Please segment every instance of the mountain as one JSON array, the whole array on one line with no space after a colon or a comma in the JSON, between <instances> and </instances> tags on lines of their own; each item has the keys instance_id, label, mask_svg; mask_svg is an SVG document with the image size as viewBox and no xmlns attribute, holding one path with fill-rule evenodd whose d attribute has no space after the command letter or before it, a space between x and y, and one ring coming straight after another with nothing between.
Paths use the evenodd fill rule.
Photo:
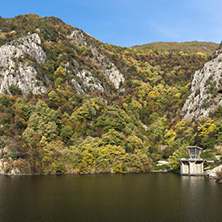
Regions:
<instances>
[{"instance_id":1,"label":"mountain","mask_svg":"<svg viewBox=\"0 0 222 222\"><path fill-rule=\"evenodd\" d=\"M80 29L73 27L54 17L42 17L32 14L17 16L13 18L0 18L0 173L5 174L88 173L143 172L162 168L157 165L157 161L161 159L170 160L172 169L178 169L177 160L184 152L186 145L197 145L212 151L208 155L216 155L215 147L222 143L221 130L221 106L215 106L202 118L191 119L196 115L198 108L198 102L193 105L192 96L198 84L190 81L198 81L204 71L194 72L198 70L209 70L208 66L217 67L220 55L212 61L213 53L220 45L213 43L201 43L197 42L181 43L155 43L129 48L102 43ZM219 97L214 96L215 90L219 91L220 74L215 74L211 80L216 89L207 88L203 90L210 90L207 97L211 103L217 104ZM187 103L196 108L185 108ZM187 118L187 112L193 114ZM205 95L201 88L200 95Z\"/></svg>"},{"instance_id":2,"label":"mountain","mask_svg":"<svg viewBox=\"0 0 222 222\"><path fill-rule=\"evenodd\" d=\"M212 55L218 47L218 44L210 42L203 42L193 41L191 42L184 42L180 43L176 42L155 42L147 44L136 46L132 47L142 50L147 50L149 49L161 51L178 52L183 51L181 52L188 53L203 53L207 54Z\"/></svg>"},{"instance_id":3,"label":"mountain","mask_svg":"<svg viewBox=\"0 0 222 222\"><path fill-rule=\"evenodd\" d=\"M59 19L55 18L41 18L36 15L27 15L25 16L19 16L13 19L1 19L0 25L1 29L1 42L0 55L2 75L0 85L0 92L10 91L9 86L13 85L20 89L22 94L26 94L31 91L33 94L44 93L47 87L51 87L55 84L59 84L60 78L63 77L63 82L67 82L77 93L85 93L98 90L107 92L111 92L114 89L119 89L119 85L124 82L124 77L110 59L106 56L104 51L101 47L99 42L82 31L65 24Z\"/></svg>"},{"instance_id":4,"label":"mountain","mask_svg":"<svg viewBox=\"0 0 222 222\"><path fill-rule=\"evenodd\" d=\"M200 119L209 116L210 112L212 112L218 108L222 106L222 96L221 92L222 86L222 55L219 49L215 54L216 58L204 64L203 68L195 72L191 85L191 93L185 103L182 110L184 113L184 119L192 118L196 119Z\"/></svg>"}]
</instances>

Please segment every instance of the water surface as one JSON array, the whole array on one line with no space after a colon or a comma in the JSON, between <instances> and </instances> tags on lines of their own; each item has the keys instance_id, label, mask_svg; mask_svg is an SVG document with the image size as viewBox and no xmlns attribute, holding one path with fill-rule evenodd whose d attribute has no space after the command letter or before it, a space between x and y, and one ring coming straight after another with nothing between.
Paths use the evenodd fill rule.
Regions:
<instances>
[{"instance_id":1,"label":"water surface","mask_svg":"<svg viewBox=\"0 0 222 222\"><path fill-rule=\"evenodd\" d=\"M37 222L45 221L49 222L76 221L85 222L89 221L102 222L111 221L118 222L133 221L137 222L142 221L169 221L192 222L197 221L206 222L211 221L216 222L222 221L222 184L218 185L214 181L204 177L194 177L182 176L171 174L152 173L148 174L86 175L42 176L16 176L12 177L4 176L0 176L0 221L4 222L25 221Z\"/></svg>"}]
</instances>

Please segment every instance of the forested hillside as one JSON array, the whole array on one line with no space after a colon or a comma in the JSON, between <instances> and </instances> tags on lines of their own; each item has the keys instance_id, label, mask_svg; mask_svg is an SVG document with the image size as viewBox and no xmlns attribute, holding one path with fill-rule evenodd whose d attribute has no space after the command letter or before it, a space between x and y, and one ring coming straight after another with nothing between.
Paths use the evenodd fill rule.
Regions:
<instances>
[{"instance_id":1,"label":"forested hillside","mask_svg":"<svg viewBox=\"0 0 222 222\"><path fill-rule=\"evenodd\" d=\"M210 55L214 52L217 47L218 49L218 44L209 42L203 42L193 41L191 42L184 42L180 43L174 42L155 42L139 46L135 46L132 48L136 48L140 50L141 51L145 51L150 49L153 50L161 51L178 52L183 51L181 52L188 53L202 53Z\"/></svg>"},{"instance_id":2,"label":"forested hillside","mask_svg":"<svg viewBox=\"0 0 222 222\"><path fill-rule=\"evenodd\" d=\"M215 145L222 143L222 125L221 118L222 110L221 105L210 112L209 117L198 120L192 119L184 119L181 110L191 92L191 82L195 71L203 67L205 63L213 58L213 54L220 45L212 43L202 43L196 42L190 43L154 44L138 47L128 48L105 44L80 30L64 23L59 18L49 17L42 18L36 15L28 14L9 19L0 18L0 157L0 172L5 174L40 173L81 173L116 172L147 172L156 167L156 162L161 159L170 159L172 169L177 170L177 158L185 153L184 149L186 145L197 145L209 150L204 155L216 155Z\"/></svg>"}]
</instances>

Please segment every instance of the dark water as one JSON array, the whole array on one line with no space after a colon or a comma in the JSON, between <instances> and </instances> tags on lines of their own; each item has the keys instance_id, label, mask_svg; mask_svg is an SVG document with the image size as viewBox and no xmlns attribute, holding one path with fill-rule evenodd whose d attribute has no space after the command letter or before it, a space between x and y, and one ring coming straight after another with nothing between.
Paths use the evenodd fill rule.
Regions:
<instances>
[{"instance_id":1,"label":"dark water","mask_svg":"<svg viewBox=\"0 0 222 222\"><path fill-rule=\"evenodd\" d=\"M12 177L0 176L0 222L10 222L23 221L38 222L45 221L49 222L76 221L85 222L89 221L102 222L111 221L118 222L133 221L137 222L142 221L148 221L153 222L158 221L203 222L207 221L217 222L222 221L222 185L215 184L215 182L204 177L181 177L178 175L153 173L151 174L108 175L87 175L57 176L16 176Z\"/></svg>"}]
</instances>

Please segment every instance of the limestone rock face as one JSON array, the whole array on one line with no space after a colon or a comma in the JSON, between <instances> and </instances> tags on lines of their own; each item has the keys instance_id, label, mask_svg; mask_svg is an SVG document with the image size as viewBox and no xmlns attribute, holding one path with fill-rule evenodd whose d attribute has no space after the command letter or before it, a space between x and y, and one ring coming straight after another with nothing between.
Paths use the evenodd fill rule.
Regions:
<instances>
[{"instance_id":1,"label":"limestone rock face","mask_svg":"<svg viewBox=\"0 0 222 222\"><path fill-rule=\"evenodd\" d=\"M108 78L111 83L113 83L115 88L118 89L119 89L121 82L122 84L125 80L123 76L115 66L113 63L109 62L109 66L111 66L111 68L110 69L106 69L104 72L105 76Z\"/></svg>"},{"instance_id":2,"label":"limestone rock face","mask_svg":"<svg viewBox=\"0 0 222 222\"><path fill-rule=\"evenodd\" d=\"M25 58L28 57L33 60L40 65L45 65L46 56L45 52L39 44L41 44L40 38L38 34L34 33L34 34L24 37L18 39L11 42L0 47L0 93L4 93L5 91L9 93L9 88L11 84L18 86L22 93L25 94L31 92L34 94L40 93L44 93L46 89L36 78L37 71L34 67L29 64Z\"/></svg>"},{"instance_id":3,"label":"limestone rock face","mask_svg":"<svg viewBox=\"0 0 222 222\"><path fill-rule=\"evenodd\" d=\"M217 176L217 171L219 174L222 170L222 165L220 165L216 167L208 172L207 171L207 175L211 178L216 178Z\"/></svg>"},{"instance_id":4,"label":"limestone rock face","mask_svg":"<svg viewBox=\"0 0 222 222\"><path fill-rule=\"evenodd\" d=\"M100 53L99 49L94 46L96 45L90 44L90 43L86 38L85 34L79 30L74 30L68 37L72 43L77 45L78 46L83 46L87 48L92 54L92 57L90 58L91 62L97 66L105 77L109 80L108 81L114 85L115 89L119 89L121 85L122 82L123 84L125 80L123 75L118 69L109 59L109 58ZM103 91L100 84L96 88ZM98 82L98 78L97 80L96 78L94 82ZM81 77L79 76L80 78L84 78L82 74ZM92 74L91 79L92 81L93 75L93 74ZM95 87L95 86L96 85L92 86Z\"/></svg>"},{"instance_id":5,"label":"limestone rock face","mask_svg":"<svg viewBox=\"0 0 222 222\"><path fill-rule=\"evenodd\" d=\"M84 86L93 90L97 90L104 91L104 87L103 87L101 82L95 77L93 75L91 72L84 70L83 70L79 72L78 71L77 76L83 80L83 82Z\"/></svg>"},{"instance_id":6,"label":"limestone rock face","mask_svg":"<svg viewBox=\"0 0 222 222\"><path fill-rule=\"evenodd\" d=\"M10 42L0 47L0 93L12 93L12 89L13 87L25 94L32 93L32 94L45 93L46 91L46 87L52 86L52 80L47 75L47 71L44 66L47 62L47 55L42 46L47 42L42 42L38 33L33 33ZM66 81L66 84L71 85L74 91L79 94L88 94L94 91L99 91L111 93L112 89L119 89L125 80L122 74L115 65L105 53L104 49L100 49L99 45L96 41L80 30L75 30L68 36L66 36L72 45L71 49L78 58L70 62L67 61L64 67L66 73L73 77ZM47 41L49 45L54 43ZM48 73L49 75L53 75L53 73Z\"/></svg>"},{"instance_id":7,"label":"limestone rock face","mask_svg":"<svg viewBox=\"0 0 222 222\"><path fill-rule=\"evenodd\" d=\"M212 60L206 63L203 68L195 72L191 85L191 93L184 105L182 109L182 114L184 115L184 119L194 119L194 118L198 120L205 117L208 117L210 112L216 109L217 107L222 105L222 94L217 92L222 89L222 53L217 52L218 56Z\"/></svg>"}]
</instances>

